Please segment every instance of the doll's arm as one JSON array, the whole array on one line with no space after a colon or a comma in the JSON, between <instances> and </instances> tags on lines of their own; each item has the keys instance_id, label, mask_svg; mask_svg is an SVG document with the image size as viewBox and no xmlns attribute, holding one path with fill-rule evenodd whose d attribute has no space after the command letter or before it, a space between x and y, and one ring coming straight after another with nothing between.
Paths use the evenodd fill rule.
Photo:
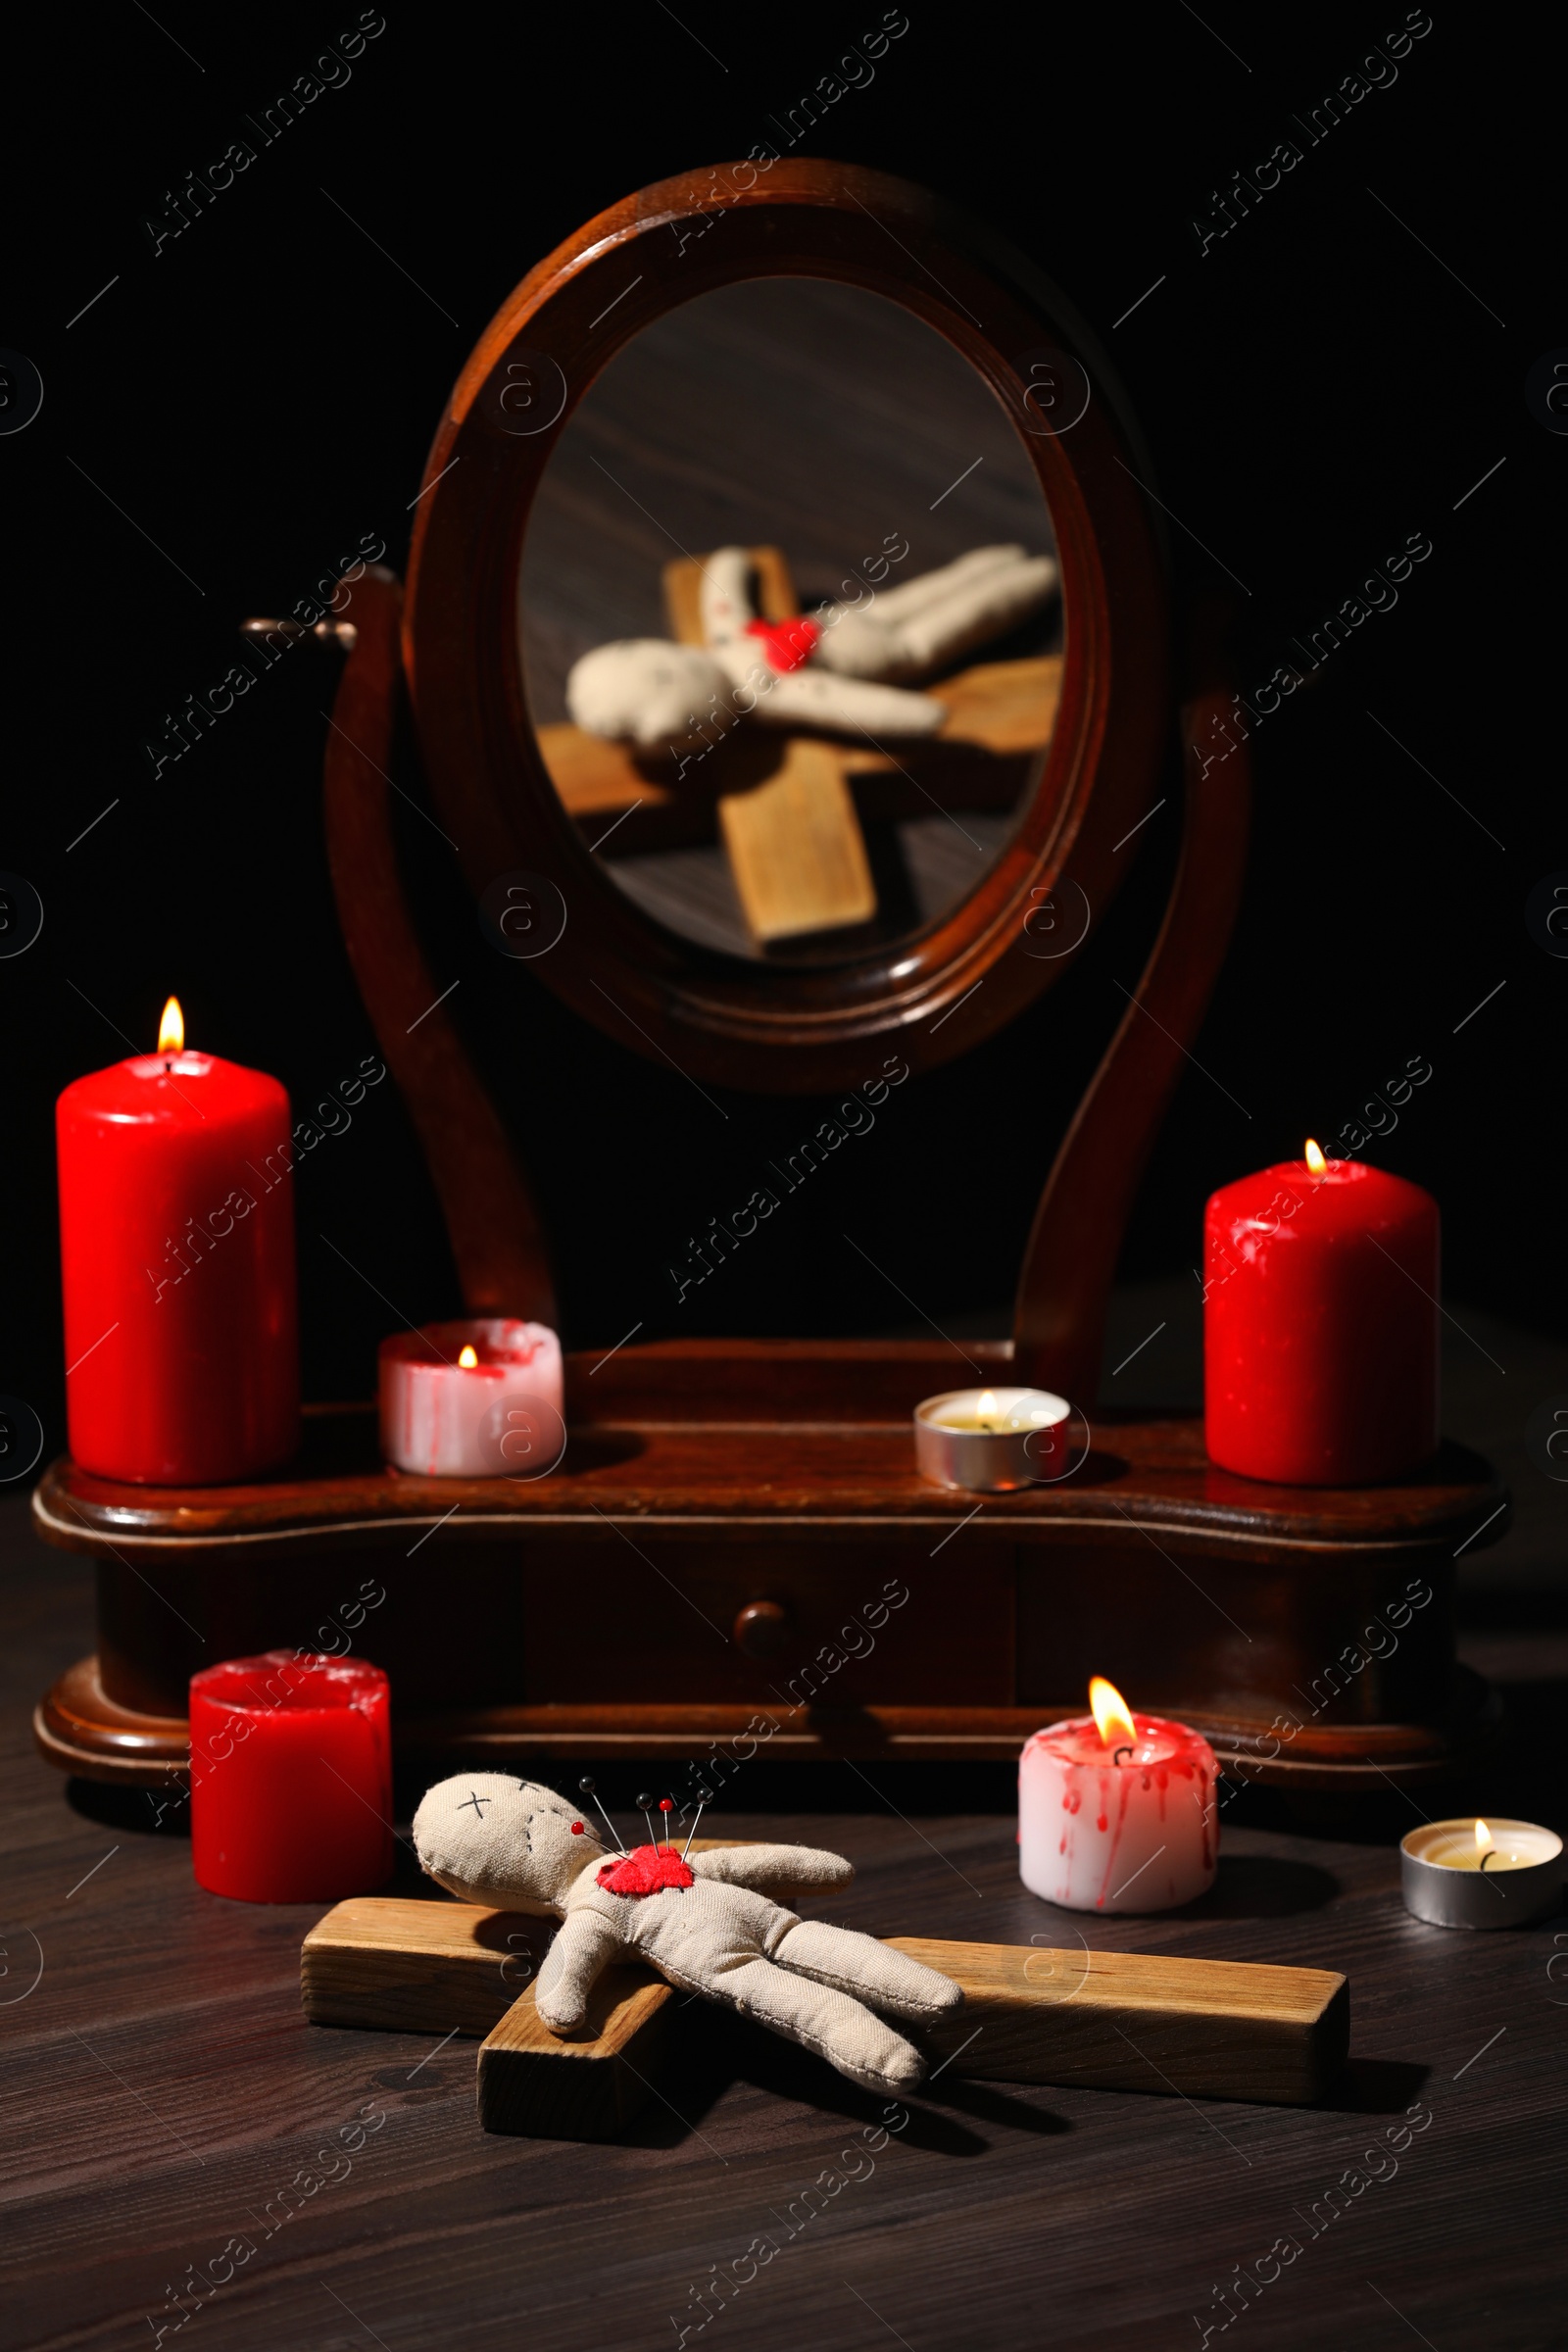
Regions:
<instances>
[{"instance_id":1,"label":"doll's arm","mask_svg":"<svg viewBox=\"0 0 1568 2352\"><path fill-rule=\"evenodd\" d=\"M706 645L715 652L743 637L749 622L757 616L751 598L751 562L744 548L725 546L708 557L702 567L699 596L700 616Z\"/></svg>"},{"instance_id":2,"label":"doll's arm","mask_svg":"<svg viewBox=\"0 0 1568 2352\"><path fill-rule=\"evenodd\" d=\"M838 1891L852 1884L854 1867L842 1857L827 1851L788 1843L714 1848L689 1856L689 1866L696 1877L753 1889L767 1896Z\"/></svg>"},{"instance_id":3,"label":"doll's arm","mask_svg":"<svg viewBox=\"0 0 1568 2352\"><path fill-rule=\"evenodd\" d=\"M584 1908L569 1913L554 1941L540 1971L536 1987L536 2013L553 2032L564 2034L582 2025L593 1984L604 1968L624 1945L616 1925L595 1910Z\"/></svg>"}]
</instances>

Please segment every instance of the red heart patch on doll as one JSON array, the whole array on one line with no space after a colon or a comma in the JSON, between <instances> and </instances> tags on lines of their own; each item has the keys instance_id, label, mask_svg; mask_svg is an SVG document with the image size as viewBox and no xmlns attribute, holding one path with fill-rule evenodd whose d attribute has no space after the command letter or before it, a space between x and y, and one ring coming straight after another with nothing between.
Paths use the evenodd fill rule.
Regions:
<instances>
[{"instance_id":1,"label":"red heart patch on doll","mask_svg":"<svg viewBox=\"0 0 1568 2352\"><path fill-rule=\"evenodd\" d=\"M617 1862L604 1865L597 1874L597 1883L608 1891L626 1896L645 1896L666 1888L686 1888L695 1883L689 1867L671 1845L659 1848L645 1844Z\"/></svg>"},{"instance_id":2,"label":"red heart patch on doll","mask_svg":"<svg viewBox=\"0 0 1568 2352\"><path fill-rule=\"evenodd\" d=\"M787 673L801 666L814 650L821 633L819 625L812 619L803 616L774 622L755 618L747 624L746 632L760 639L769 664L776 672Z\"/></svg>"}]
</instances>

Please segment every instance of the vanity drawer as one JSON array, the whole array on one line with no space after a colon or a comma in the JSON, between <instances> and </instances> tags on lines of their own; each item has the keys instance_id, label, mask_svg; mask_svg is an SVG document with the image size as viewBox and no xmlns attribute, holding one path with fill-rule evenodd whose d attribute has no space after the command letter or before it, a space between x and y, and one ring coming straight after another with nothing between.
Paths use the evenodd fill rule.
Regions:
<instances>
[{"instance_id":1,"label":"vanity drawer","mask_svg":"<svg viewBox=\"0 0 1568 2352\"><path fill-rule=\"evenodd\" d=\"M787 1706L855 1707L878 1704L1008 1704L1012 1696L1012 1549L953 1539L933 1560L926 1545L824 1540L745 1546L638 1535L635 1544L611 1531L605 1542L529 1544L523 1568L524 1679L528 1703L783 1700Z\"/></svg>"}]
</instances>

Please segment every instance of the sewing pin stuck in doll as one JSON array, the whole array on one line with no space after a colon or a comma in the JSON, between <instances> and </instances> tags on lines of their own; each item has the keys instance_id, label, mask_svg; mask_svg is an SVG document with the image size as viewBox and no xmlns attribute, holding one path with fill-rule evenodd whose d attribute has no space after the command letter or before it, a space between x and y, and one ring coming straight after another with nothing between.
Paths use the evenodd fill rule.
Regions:
<instances>
[{"instance_id":1,"label":"sewing pin stuck in doll","mask_svg":"<svg viewBox=\"0 0 1568 2352\"><path fill-rule=\"evenodd\" d=\"M696 1815L682 1854L683 1861L689 1854L691 1845L699 1828L703 1812L710 1800L710 1793L706 1788L700 1787L697 1791L699 1801Z\"/></svg>"},{"instance_id":2,"label":"sewing pin stuck in doll","mask_svg":"<svg viewBox=\"0 0 1568 2352\"><path fill-rule=\"evenodd\" d=\"M582 1776L578 1783L579 1792L591 1797L604 1820L618 1852L624 1853L626 1849L597 1793L595 1781L590 1776Z\"/></svg>"},{"instance_id":3,"label":"sewing pin stuck in doll","mask_svg":"<svg viewBox=\"0 0 1568 2352\"><path fill-rule=\"evenodd\" d=\"M424 1871L460 1899L562 1920L535 1985L537 2014L558 2034L580 2029L597 1976L617 1957L642 1957L672 1984L723 2003L824 2057L843 2075L870 2089L907 2093L925 2080L925 2059L887 2020L931 2025L962 2004L958 1985L868 1936L794 1915L774 1897L842 1890L854 1877L850 1863L831 1853L783 1843L714 1848L683 1858L667 1843L613 1856L554 1790L507 1775L489 1774L448 1780L427 1790L414 1818L414 1843ZM462 1802L475 1790L490 1801L482 1820Z\"/></svg>"}]
</instances>

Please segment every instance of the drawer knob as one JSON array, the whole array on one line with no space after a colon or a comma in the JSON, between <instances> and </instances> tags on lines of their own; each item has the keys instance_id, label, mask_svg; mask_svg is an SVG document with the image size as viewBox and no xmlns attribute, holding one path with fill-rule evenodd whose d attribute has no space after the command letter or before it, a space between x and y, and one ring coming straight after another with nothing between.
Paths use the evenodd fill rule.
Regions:
<instances>
[{"instance_id":1,"label":"drawer knob","mask_svg":"<svg viewBox=\"0 0 1568 2352\"><path fill-rule=\"evenodd\" d=\"M790 1610L778 1601L764 1599L750 1602L739 1611L734 1621L733 1638L736 1643L748 1656L759 1659L770 1659L780 1654L786 1644L792 1623Z\"/></svg>"}]
</instances>

